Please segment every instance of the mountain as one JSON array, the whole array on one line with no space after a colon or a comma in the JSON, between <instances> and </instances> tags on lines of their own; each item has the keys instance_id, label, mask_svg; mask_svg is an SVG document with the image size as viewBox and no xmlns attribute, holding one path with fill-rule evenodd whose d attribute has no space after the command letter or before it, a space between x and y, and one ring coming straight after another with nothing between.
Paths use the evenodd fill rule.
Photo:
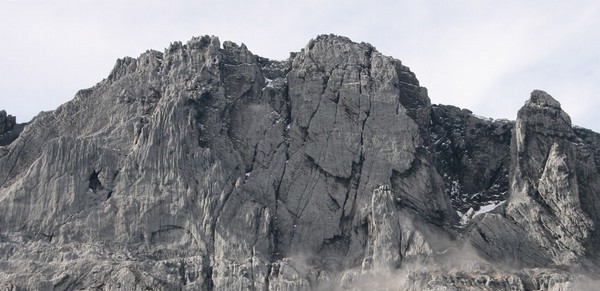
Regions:
<instances>
[{"instance_id":1,"label":"mountain","mask_svg":"<svg viewBox=\"0 0 600 291\"><path fill-rule=\"evenodd\" d=\"M398 60L379 53L373 46L332 35L321 35L286 60L276 61L256 56L244 46L207 36L171 44L164 52L148 51L136 58L119 59L109 76L93 87L78 92L73 100L50 112L43 112L26 125L19 125L3 111L0 118L0 290L508 290L581 290L595 286L600 264L600 134L574 126L557 101L544 91L534 90L513 121L482 118L465 109L433 104L413 72Z\"/></svg>"}]
</instances>

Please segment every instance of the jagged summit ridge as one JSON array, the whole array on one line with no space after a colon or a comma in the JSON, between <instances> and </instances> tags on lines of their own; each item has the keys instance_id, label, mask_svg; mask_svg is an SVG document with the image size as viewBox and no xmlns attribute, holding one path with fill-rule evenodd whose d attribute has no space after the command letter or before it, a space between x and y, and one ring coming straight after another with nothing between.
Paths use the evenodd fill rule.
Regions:
<instances>
[{"instance_id":1,"label":"jagged summit ridge","mask_svg":"<svg viewBox=\"0 0 600 291\"><path fill-rule=\"evenodd\" d=\"M449 285L483 289L483 283L519 290L542 285L567 289L583 278L562 269L573 267L592 272L596 269L600 201L597 156L600 137L593 132L574 130L559 103L543 91L534 91L515 122L484 120L456 107L432 104L412 71L396 59L380 54L373 46L330 34L312 39L304 49L281 62L254 55L247 47L208 36L171 44L164 52L148 51L136 58L119 59L107 78L91 88L78 92L74 99L54 111L38 115L17 138L0 150L0 253L7 263L0 266L0 277L5 287L30 289L135 288L207 290L256 289L362 289L371 286L418 290ZM512 273L493 264L498 262L524 269Z\"/></svg>"},{"instance_id":2,"label":"jagged summit ridge","mask_svg":"<svg viewBox=\"0 0 600 291\"><path fill-rule=\"evenodd\" d=\"M529 127L529 130L537 131L545 134L566 135L574 136L572 128L571 119L568 114L561 109L560 103L551 96L545 92L540 90L534 90L531 94L530 100L529 98L523 107L519 111L517 115L517 121L521 121ZM519 122L517 126L521 126Z\"/></svg>"},{"instance_id":3,"label":"jagged summit ridge","mask_svg":"<svg viewBox=\"0 0 600 291\"><path fill-rule=\"evenodd\" d=\"M547 93L545 91L539 90L534 90L531 94L530 99L526 100L526 105L537 105L543 107L548 107L558 110L562 109L560 103Z\"/></svg>"}]
</instances>

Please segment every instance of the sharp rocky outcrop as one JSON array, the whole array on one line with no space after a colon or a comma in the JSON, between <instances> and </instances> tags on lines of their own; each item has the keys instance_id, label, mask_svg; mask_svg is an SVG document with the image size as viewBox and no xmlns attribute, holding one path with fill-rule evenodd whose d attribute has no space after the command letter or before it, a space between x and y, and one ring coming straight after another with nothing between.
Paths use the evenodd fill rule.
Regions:
<instances>
[{"instance_id":1,"label":"sharp rocky outcrop","mask_svg":"<svg viewBox=\"0 0 600 291\"><path fill-rule=\"evenodd\" d=\"M16 117L7 114L5 110L0 110L0 146L6 146L17 138L24 128L26 124L18 124L16 121Z\"/></svg>"},{"instance_id":2,"label":"sharp rocky outcrop","mask_svg":"<svg viewBox=\"0 0 600 291\"><path fill-rule=\"evenodd\" d=\"M120 290L458 290L579 290L593 285L598 268L600 211L600 134L574 126L557 101L543 91L534 91L514 121L481 118L467 110L445 105L432 105L425 88L421 87L414 73L399 60L380 54L373 46L328 34L312 39L304 49L279 62L254 55L247 47L208 36L171 44L164 52L148 51L137 58L119 59L109 76L91 88L79 91L73 100L50 112L44 112L16 131L14 118L0 113L0 279L0 289L73 290L77 289Z\"/></svg>"}]
</instances>

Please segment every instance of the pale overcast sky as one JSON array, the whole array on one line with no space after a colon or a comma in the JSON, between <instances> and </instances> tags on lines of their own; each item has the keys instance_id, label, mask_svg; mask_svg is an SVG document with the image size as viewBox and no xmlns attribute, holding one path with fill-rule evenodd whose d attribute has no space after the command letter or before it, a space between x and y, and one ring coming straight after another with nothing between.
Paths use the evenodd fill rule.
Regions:
<instances>
[{"instance_id":1,"label":"pale overcast sky","mask_svg":"<svg viewBox=\"0 0 600 291\"><path fill-rule=\"evenodd\" d=\"M332 33L347 36L358 42L369 42L381 52L401 60L415 72L422 85L428 88L432 103L450 104L469 109L481 116L513 119L533 89L545 90L559 100L575 124L599 131L600 85L600 0L495 1L477 0L434 1L418 0L392 1L329 1L325 0L293 1L173 0L169 1L81 0L30 1L26 0L3 0L0 15L0 106L21 121L27 121L41 111L52 110L73 97L76 91L93 86L108 75L117 58L128 56L136 57L148 49L162 50L174 41L188 41L192 36L217 35L222 41L229 40L246 44L255 54L274 59L286 59L291 51L298 51L317 35Z\"/></svg>"}]
</instances>

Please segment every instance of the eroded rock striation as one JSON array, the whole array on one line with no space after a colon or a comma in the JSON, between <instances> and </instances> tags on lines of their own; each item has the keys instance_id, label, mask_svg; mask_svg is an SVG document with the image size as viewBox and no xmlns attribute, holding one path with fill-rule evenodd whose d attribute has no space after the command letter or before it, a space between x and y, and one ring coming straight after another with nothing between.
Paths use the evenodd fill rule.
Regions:
<instances>
[{"instance_id":1,"label":"eroded rock striation","mask_svg":"<svg viewBox=\"0 0 600 291\"><path fill-rule=\"evenodd\" d=\"M312 39L304 49L281 62L255 56L244 46L207 36L171 44L164 52L148 51L137 58L119 59L110 75L95 86L78 92L73 100L50 112L41 113L11 140L3 138L16 124L4 111L0 114L0 221L0 289L81 290L370 290L476 289L481 290L576 290L588 287L598 269L600 237L600 134L572 126L569 117L554 98L542 91L534 91L514 121L484 119L456 107L431 104L425 88L401 61L380 54L373 46L330 34Z\"/></svg>"}]
</instances>

